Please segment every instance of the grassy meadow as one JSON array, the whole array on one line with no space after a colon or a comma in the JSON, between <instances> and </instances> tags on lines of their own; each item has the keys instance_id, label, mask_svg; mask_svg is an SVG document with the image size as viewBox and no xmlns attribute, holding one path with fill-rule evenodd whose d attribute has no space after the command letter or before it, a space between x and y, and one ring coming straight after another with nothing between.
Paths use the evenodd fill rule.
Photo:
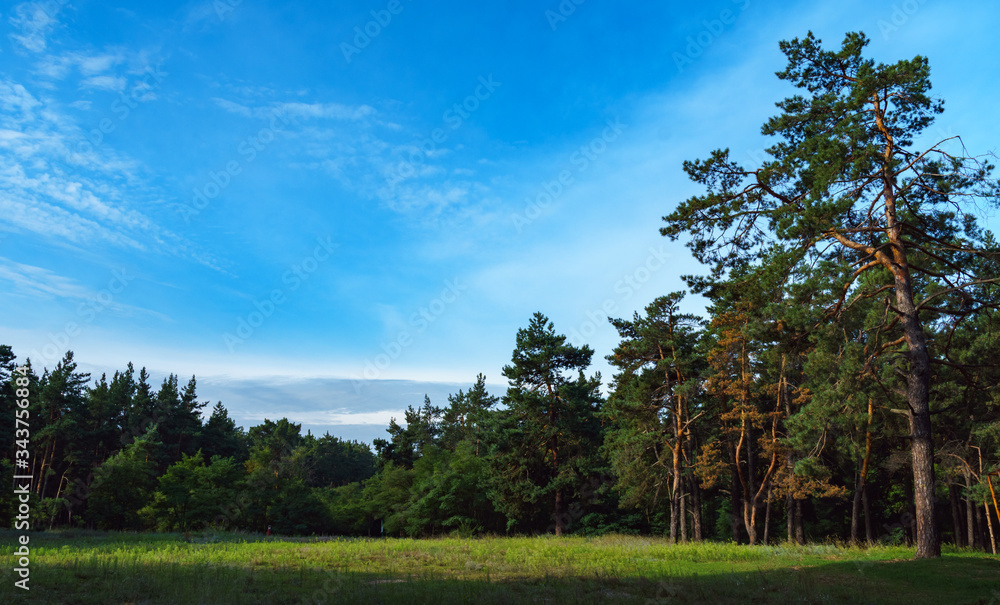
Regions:
<instances>
[{"instance_id":1,"label":"grassy meadow","mask_svg":"<svg viewBox=\"0 0 1000 605\"><path fill-rule=\"evenodd\" d=\"M636 536L406 539L291 539L239 534L139 534L74 531L31 534L30 592L15 588L11 554L17 533L3 531L7 557L0 594L0 603L132 604L375 603L473 603L477 605L515 603L663 603L808 603L965 604L1000 605L1000 557L949 548L940 560L913 561L913 550L902 547L854 548L825 544L751 547L714 543L671 545L663 539Z\"/></svg>"}]
</instances>

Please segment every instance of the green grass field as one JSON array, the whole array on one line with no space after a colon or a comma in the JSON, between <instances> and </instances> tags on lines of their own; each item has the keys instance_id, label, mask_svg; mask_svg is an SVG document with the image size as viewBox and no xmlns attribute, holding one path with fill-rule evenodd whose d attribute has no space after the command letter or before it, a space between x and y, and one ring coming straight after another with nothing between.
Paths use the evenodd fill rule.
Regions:
<instances>
[{"instance_id":1,"label":"green grass field","mask_svg":"<svg viewBox=\"0 0 1000 605\"><path fill-rule=\"evenodd\" d=\"M1000 604L1000 557L949 548L940 560L914 561L912 549L889 547L863 549L829 545L751 547L722 544L671 545L662 539L630 536L576 537L397 539L357 540L285 539L235 534L185 536L174 534L134 534L73 531L31 535L30 592L15 588L12 553L17 533L4 530L7 559L4 566L0 602L91 604L154 603L199 604L304 603L475 603L643 603L799 603Z\"/></svg>"}]
</instances>

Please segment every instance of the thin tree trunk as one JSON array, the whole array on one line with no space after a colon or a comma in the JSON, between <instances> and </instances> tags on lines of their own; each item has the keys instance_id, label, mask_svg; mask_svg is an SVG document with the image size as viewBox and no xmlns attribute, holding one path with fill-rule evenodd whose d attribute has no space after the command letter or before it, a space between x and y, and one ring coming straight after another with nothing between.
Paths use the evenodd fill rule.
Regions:
<instances>
[{"instance_id":1,"label":"thin tree trunk","mask_svg":"<svg viewBox=\"0 0 1000 605\"><path fill-rule=\"evenodd\" d=\"M992 482L990 474L986 474L986 477L994 507L994 511L1000 521L1000 506L998 506L996 494ZM993 535L992 528L992 518L989 512L989 508L988 503L986 503L987 513L987 517L990 521L990 527L991 539ZM996 546L994 540L993 551L996 555Z\"/></svg>"},{"instance_id":2,"label":"thin tree trunk","mask_svg":"<svg viewBox=\"0 0 1000 605\"><path fill-rule=\"evenodd\" d=\"M871 457L872 445L873 400L869 397L868 401L866 435L865 444L865 452L860 471L858 475L852 510L851 531L851 539L853 543L857 544L859 540L859 507L862 495L864 493L867 481L867 475Z\"/></svg>"},{"instance_id":3,"label":"thin tree trunk","mask_svg":"<svg viewBox=\"0 0 1000 605\"><path fill-rule=\"evenodd\" d=\"M746 479L743 485L744 489L744 518L745 528L751 545L756 545L758 541L756 526L756 518L757 504L756 499L753 494L755 493L754 484L755 469L752 445L753 441L753 426L749 423L745 423L745 436L747 462Z\"/></svg>"},{"instance_id":4,"label":"thin tree trunk","mask_svg":"<svg viewBox=\"0 0 1000 605\"><path fill-rule=\"evenodd\" d=\"M738 470L738 457L733 452L738 448L729 448L731 460L731 488L730 492L731 510L731 526L733 543L740 544L740 532L739 528L740 510L742 506L742 496L743 492Z\"/></svg>"},{"instance_id":5,"label":"thin tree trunk","mask_svg":"<svg viewBox=\"0 0 1000 605\"><path fill-rule=\"evenodd\" d=\"M987 522L988 529L992 554L996 555L997 553L996 541L994 533L992 519L992 515L990 512L988 503L984 501L985 514Z\"/></svg>"},{"instance_id":6,"label":"thin tree trunk","mask_svg":"<svg viewBox=\"0 0 1000 605\"><path fill-rule=\"evenodd\" d=\"M45 473L47 468L47 461L49 460L52 443L46 445L40 460L40 465L38 473L35 477L35 484L33 491L41 497L42 497L42 493Z\"/></svg>"},{"instance_id":7,"label":"thin tree trunk","mask_svg":"<svg viewBox=\"0 0 1000 605\"><path fill-rule=\"evenodd\" d=\"M786 496L786 518L787 540L791 543L796 539L795 526L795 500L791 493ZM786 456L786 462L789 474L794 477L795 458L794 452L790 450ZM784 401L785 405L785 419L791 418L792 413L791 404L791 397L786 394Z\"/></svg>"},{"instance_id":8,"label":"thin tree trunk","mask_svg":"<svg viewBox=\"0 0 1000 605\"><path fill-rule=\"evenodd\" d=\"M687 520L688 516L687 512L688 508L688 503L687 493L681 496L680 509L680 522L679 526L680 530L680 539L682 543L688 543L688 525Z\"/></svg>"},{"instance_id":9,"label":"thin tree trunk","mask_svg":"<svg viewBox=\"0 0 1000 605\"><path fill-rule=\"evenodd\" d=\"M555 493L554 515L555 517L555 536L562 536L564 529L564 515L563 511L564 507L563 498L563 494L561 489L557 489Z\"/></svg>"},{"instance_id":10,"label":"thin tree trunk","mask_svg":"<svg viewBox=\"0 0 1000 605\"><path fill-rule=\"evenodd\" d=\"M791 543L795 540L794 525L794 497L789 493L786 497L785 507L786 511L786 519L787 541Z\"/></svg>"},{"instance_id":11,"label":"thin tree trunk","mask_svg":"<svg viewBox=\"0 0 1000 605\"><path fill-rule=\"evenodd\" d=\"M857 544L859 540L860 521L859 519L862 495L860 473L856 473L855 488L852 500L850 530L850 539L852 544Z\"/></svg>"},{"instance_id":12,"label":"thin tree trunk","mask_svg":"<svg viewBox=\"0 0 1000 605\"><path fill-rule=\"evenodd\" d=\"M968 469L964 469L964 477L966 481L966 495L965 499L966 505L967 539L966 543L969 548L976 548L978 543L975 528L975 511L971 496L971 474Z\"/></svg>"},{"instance_id":13,"label":"thin tree trunk","mask_svg":"<svg viewBox=\"0 0 1000 605\"><path fill-rule=\"evenodd\" d=\"M771 478L777 468L779 460L777 445L778 441L777 430L778 418L782 408L782 396L784 392L784 378L785 357L782 356L781 375L779 381L777 406L772 418L771 460L757 490L753 495L752 500L751 524L756 532L756 515L759 508L761 496L766 496L764 543L768 542L769 535ZM753 477L752 471L748 470L748 477Z\"/></svg>"},{"instance_id":14,"label":"thin tree trunk","mask_svg":"<svg viewBox=\"0 0 1000 605\"><path fill-rule=\"evenodd\" d=\"M805 539L803 521L802 500L795 500L795 513L794 517L795 521L795 531L796 541L800 544L805 544Z\"/></svg>"},{"instance_id":15,"label":"thin tree trunk","mask_svg":"<svg viewBox=\"0 0 1000 605\"><path fill-rule=\"evenodd\" d=\"M977 533L977 541L980 548L985 551L989 550L986 518L984 520L983 510L976 507L977 515L977 521L976 525Z\"/></svg>"},{"instance_id":16,"label":"thin tree trunk","mask_svg":"<svg viewBox=\"0 0 1000 605\"><path fill-rule=\"evenodd\" d=\"M770 539L771 508L771 489L769 485L767 493L765 508L765 518L762 539L762 544L768 544Z\"/></svg>"},{"instance_id":17,"label":"thin tree trunk","mask_svg":"<svg viewBox=\"0 0 1000 605\"><path fill-rule=\"evenodd\" d=\"M964 524L961 513L960 502L958 495L958 488L953 484L949 484L949 498L950 502L956 547L962 548L966 545L964 533L963 534Z\"/></svg>"},{"instance_id":18,"label":"thin tree trunk","mask_svg":"<svg viewBox=\"0 0 1000 605\"><path fill-rule=\"evenodd\" d=\"M555 527L555 536L562 536L565 528L565 506L562 489L556 489L554 507ZM550 449L552 456L552 474L553 480L557 480L559 474L558 439L558 435L553 435L550 440ZM557 426L557 411L555 405L555 394L551 386L547 384L549 396L549 418L550 426L554 427Z\"/></svg>"},{"instance_id":19,"label":"thin tree trunk","mask_svg":"<svg viewBox=\"0 0 1000 605\"><path fill-rule=\"evenodd\" d=\"M693 531L694 535L694 540L701 543L704 539L702 523L702 515L700 493L700 487L698 486L697 479L692 476L690 480L691 482L692 506L693 511L692 518Z\"/></svg>"},{"instance_id":20,"label":"thin tree trunk","mask_svg":"<svg viewBox=\"0 0 1000 605\"><path fill-rule=\"evenodd\" d=\"M53 440L47 463L43 464L41 482L40 488L38 493L40 498L45 498L50 473L48 471L52 468L56 451L57 439L53 437Z\"/></svg>"},{"instance_id":21,"label":"thin tree trunk","mask_svg":"<svg viewBox=\"0 0 1000 605\"><path fill-rule=\"evenodd\" d=\"M683 524L682 495L682 475L680 471L681 467L680 460L681 460L680 441L676 440L671 452L673 473L670 496L670 539L671 543L677 543L679 525Z\"/></svg>"},{"instance_id":22,"label":"thin tree trunk","mask_svg":"<svg viewBox=\"0 0 1000 605\"><path fill-rule=\"evenodd\" d=\"M875 540L873 519L872 518L868 490L867 484L862 491L862 501L865 521L866 541L868 544L872 544Z\"/></svg>"}]
</instances>

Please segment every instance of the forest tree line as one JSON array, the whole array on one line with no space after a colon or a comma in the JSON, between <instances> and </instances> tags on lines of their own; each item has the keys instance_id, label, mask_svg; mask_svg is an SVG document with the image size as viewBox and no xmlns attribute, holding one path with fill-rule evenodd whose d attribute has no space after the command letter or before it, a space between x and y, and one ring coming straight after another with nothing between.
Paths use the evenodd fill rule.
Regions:
<instances>
[{"instance_id":1,"label":"forest tree line","mask_svg":"<svg viewBox=\"0 0 1000 605\"><path fill-rule=\"evenodd\" d=\"M286 419L240 430L219 403L206 419L193 377L183 389L172 375L156 390L132 367L90 384L69 354L53 369L14 378L14 352L0 348L3 412L13 427L17 379L29 387L35 524L186 531L211 527L297 534L426 536L447 533L649 533L677 540L729 540L752 544L829 539L915 543L917 557L938 557L941 543L994 550L1000 528L993 487L1000 487L1000 253L995 237L977 222L986 207L998 207L1000 187L985 156L970 156L957 136L918 146L944 102L930 95L929 62L924 56L883 66L861 56L868 41L860 32L847 34L840 50L827 50L812 35L779 44L789 63L777 77L802 91L777 103L780 112L760 129L775 141L760 164L745 167L722 148L683 167L704 192L675 206L660 233L684 241L708 271L684 277L690 290L707 300L703 318L682 311L685 292L663 295L629 318L609 318L621 341L606 357L615 370L605 397L599 374L588 375L594 350L572 344L539 312L517 333L503 398L489 394L484 375L441 407L426 399L369 446L306 434ZM12 474L13 434L8 457L2 472ZM2 515L13 515L13 501L7 493Z\"/></svg>"},{"instance_id":2,"label":"forest tree line","mask_svg":"<svg viewBox=\"0 0 1000 605\"><path fill-rule=\"evenodd\" d=\"M706 320L680 312L681 292L659 298L631 318L611 320L622 341L607 358L617 370L605 399L599 374L587 375L594 351L569 344L539 312L517 334L512 362L502 370L510 385L503 398L489 394L484 376L439 407L426 398L371 445L302 433L301 426L282 418L242 430L220 402L210 411L198 399L194 377L182 387L174 374L153 389L145 370L126 369L93 381L78 370L71 351L54 369L37 374L27 361L30 398L32 525L37 529L56 527L164 531L239 530L299 535L409 536L613 532L663 535L678 541L718 540L757 544L786 540L842 540L901 543L914 540L913 491L908 452L908 424L884 384L899 377L885 367L881 377L864 374L863 316L859 316L854 339L832 324L809 338L792 341L790 325L767 314L744 286L738 298L720 297ZM985 322L959 334L940 334L964 349L957 357L992 362L974 371L944 371L936 381L937 497L945 541L990 550L996 525L985 475L1000 468L999 366L995 363L999 326ZM13 427L16 393L15 357L9 346L0 346L3 412ZM14 435L8 431L3 473L13 476ZM8 490L2 512L6 524L13 522L17 501Z\"/></svg>"}]
</instances>

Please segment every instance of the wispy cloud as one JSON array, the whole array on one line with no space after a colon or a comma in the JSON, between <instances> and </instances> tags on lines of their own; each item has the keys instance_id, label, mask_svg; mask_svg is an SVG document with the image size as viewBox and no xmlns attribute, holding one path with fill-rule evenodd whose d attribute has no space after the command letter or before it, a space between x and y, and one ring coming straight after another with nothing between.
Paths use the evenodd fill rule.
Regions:
<instances>
[{"instance_id":1,"label":"wispy cloud","mask_svg":"<svg viewBox=\"0 0 1000 605\"><path fill-rule=\"evenodd\" d=\"M125 250L148 250L190 259L218 270L218 262L178 235L162 227L145 209L160 206L156 191L141 175L146 171L138 162L122 156L109 146L95 146L73 118L66 114L58 102L31 93L21 83L0 79L0 224L10 231L36 234L60 246L108 245Z\"/></svg>"},{"instance_id":2,"label":"wispy cloud","mask_svg":"<svg viewBox=\"0 0 1000 605\"><path fill-rule=\"evenodd\" d=\"M83 79L80 84L80 88L85 88L110 91L111 92L120 92L125 89L127 82L125 78L115 76L103 75L101 76L94 76Z\"/></svg>"},{"instance_id":3,"label":"wispy cloud","mask_svg":"<svg viewBox=\"0 0 1000 605\"><path fill-rule=\"evenodd\" d=\"M213 97L211 100L220 108L227 112L246 117L254 117L254 111L249 107L223 98Z\"/></svg>"},{"instance_id":4,"label":"wispy cloud","mask_svg":"<svg viewBox=\"0 0 1000 605\"><path fill-rule=\"evenodd\" d=\"M11 296L22 297L36 304L43 300L53 300L67 302L74 306L78 303L88 303L91 310L102 312L108 311L120 317L140 317L156 319L163 322L170 322L171 318L158 311L133 305L121 303L113 294L106 289L100 291L84 286L77 280L57 273L46 268L15 262L0 256L0 284L6 284L5 289ZM112 269L109 273L113 276L117 275L117 285L123 288L135 277L123 269ZM90 323L85 315L80 315L83 321Z\"/></svg>"},{"instance_id":5,"label":"wispy cloud","mask_svg":"<svg viewBox=\"0 0 1000 605\"><path fill-rule=\"evenodd\" d=\"M91 297L91 293L74 280L57 274L49 270L35 266L23 264L0 258L0 280L7 282L12 287L10 291L34 298L58 298L87 299Z\"/></svg>"},{"instance_id":6,"label":"wispy cloud","mask_svg":"<svg viewBox=\"0 0 1000 605\"><path fill-rule=\"evenodd\" d=\"M85 89L107 90L114 92L120 92L125 89L130 80L136 80L148 73L154 64L152 54L144 50L129 50L118 47L108 47L101 50L79 50L42 54L32 66L31 72L39 78L39 85L49 88L53 87L51 83L46 81L63 81L76 74L80 78L79 87Z\"/></svg>"},{"instance_id":7,"label":"wispy cloud","mask_svg":"<svg viewBox=\"0 0 1000 605\"><path fill-rule=\"evenodd\" d=\"M375 114L376 110L370 106L364 105L353 107L336 103L315 103L288 102L276 104L275 108L279 111L290 115L294 117L356 121L364 119Z\"/></svg>"},{"instance_id":8,"label":"wispy cloud","mask_svg":"<svg viewBox=\"0 0 1000 605\"><path fill-rule=\"evenodd\" d=\"M120 53L114 53L112 54L102 54L90 56L81 54L75 55L76 62L79 67L81 73L86 76L92 76L103 73L107 71L124 60L124 56Z\"/></svg>"},{"instance_id":9,"label":"wispy cloud","mask_svg":"<svg viewBox=\"0 0 1000 605\"><path fill-rule=\"evenodd\" d=\"M0 81L0 109L2 109L4 114L9 114L16 120L28 122L34 120L34 114L33 110L42 104L24 88L20 83Z\"/></svg>"},{"instance_id":10,"label":"wispy cloud","mask_svg":"<svg viewBox=\"0 0 1000 605\"><path fill-rule=\"evenodd\" d=\"M33 2L23 3L14 7L13 14L9 19L10 24L19 32L9 34L10 38L21 47L32 52L41 52L46 50L48 36L58 22L57 17L62 8L63 2L54 1L43 3Z\"/></svg>"},{"instance_id":11,"label":"wispy cloud","mask_svg":"<svg viewBox=\"0 0 1000 605\"><path fill-rule=\"evenodd\" d=\"M285 115L292 118L349 121L361 121L377 113L375 109L368 105L351 106L337 103L277 102L264 105L251 106L214 96L211 100L219 107L225 111L246 117L261 119L268 118L276 114Z\"/></svg>"}]
</instances>

